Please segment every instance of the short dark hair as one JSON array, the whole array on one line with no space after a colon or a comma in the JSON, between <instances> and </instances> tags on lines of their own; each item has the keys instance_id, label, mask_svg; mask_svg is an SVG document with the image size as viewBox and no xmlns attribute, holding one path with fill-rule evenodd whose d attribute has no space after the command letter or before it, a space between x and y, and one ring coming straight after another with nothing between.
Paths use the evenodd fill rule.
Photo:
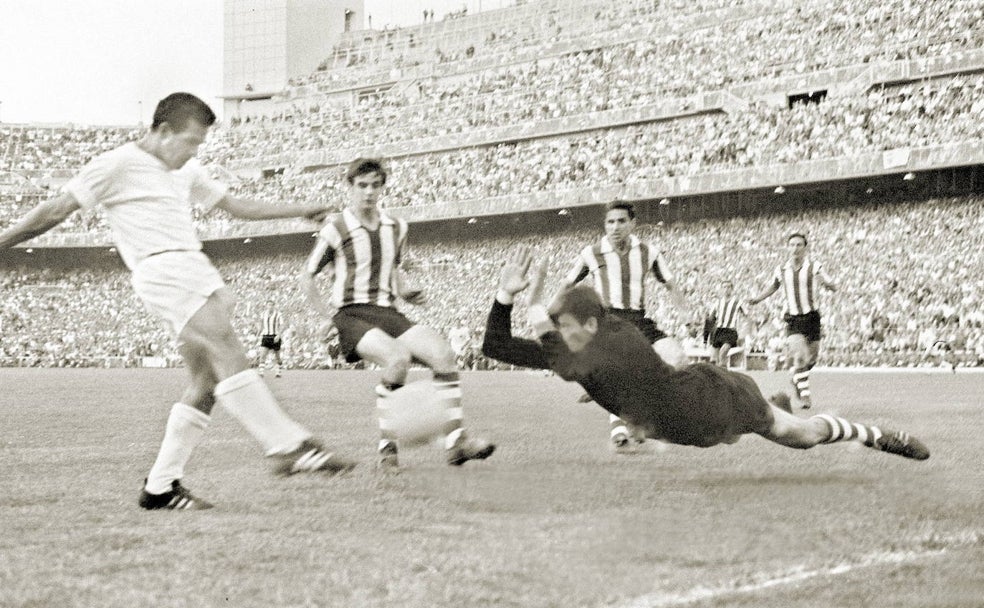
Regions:
<instances>
[{"instance_id":1,"label":"short dark hair","mask_svg":"<svg viewBox=\"0 0 984 608\"><path fill-rule=\"evenodd\" d=\"M385 184L388 176L388 172L381 159L373 158L357 158L349 164L346 174L346 181L350 184L354 183L354 179L359 176L375 172L381 175Z\"/></svg>"},{"instance_id":2,"label":"short dark hair","mask_svg":"<svg viewBox=\"0 0 984 608\"><path fill-rule=\"evenodd\" d=\"M627 212L629 219L635 219L636 216L633 203L617 199L610 202L605 205L605 212L617 209L625 210Z\"/></svg>"},{"instance_id":3,"label":"short dark hair","mask_svg":"<svg viewBox=\"0 0 984 608\"><path fill-rule=\"evenodd\" d=\"M803 240L805 246L809 243L805 234L800 232L792 232L787 238L787 243L795 238L799 238Z\"/></svg>"},{"instance_id":4,"label":"short dark hair","mask_svg":"<svg viewBox=\"0 0 984 608\"><path fill-rule=\"evenodd\" d=\"M594 317L600 321L606 313L605 308L597 292L588 285L575 285L562 291L552 303L548 312L555 323L561 314L570 314L580 323L585 323L589 318Z\"/></svg>"},{"instance_id":5,"label":"short dark hair","mask_svg":"<svg viewBox=\"0 0 984 608\"><path fill-rule=\"evenodd\" d=\"M203 126L208 127L212 126L216 120L216 116L209 106L199 98L189 93L178 92L168 95L157 104L154 114L151 129L156 131L163 123L168 123L177 132L183 131L190 120L194 120Z\"/></svg>"}]
</instances>

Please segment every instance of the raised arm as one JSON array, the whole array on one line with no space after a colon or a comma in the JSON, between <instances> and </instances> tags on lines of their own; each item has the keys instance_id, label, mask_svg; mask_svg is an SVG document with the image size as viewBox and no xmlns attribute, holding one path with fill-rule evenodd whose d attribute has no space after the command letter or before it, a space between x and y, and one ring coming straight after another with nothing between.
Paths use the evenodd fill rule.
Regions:
<instances>
[{"instance_id":1,"label":"raised arm","mask_svg":"<svg viewBox=\"0 0 984 608\"><path fill-rule=\"evenodd\" d=\"M4 249L43 234L63 222L80 207L74 196L66 192L64 192L39 204L26 214L16 223L0 233L0 249Z\"/></svg>"},{"instance_id":2,"label":"raised arm","mask_svg":"<svg viewBox=\"0 0 984 608\"><path fill-rule=\"evenodd\" d=\"M512 336L511 315L515 295L525 289L530 284L526 277L531 260L528 250L524 248L516 252L511 259L502 269L497 293L487 320L485 335L482 346L482 351L485 356L508 364L539 369L549 369L549 365L542 347L537 341Z\"/></svg>"},{"instance_id":3,"label":"raised arm","mask_svg":"<svg viewBox=\"0 0 984 608\"><path fill-rule=\"evenodd\" d=\"M232 215L243 219L256 220L292 218L304 218L314 221L323 221L331 211L327 206L315 204L293 204L277 205L249 198L242 198L227 193L215 206L224 210Z\"/></svg>"}]
</instances>

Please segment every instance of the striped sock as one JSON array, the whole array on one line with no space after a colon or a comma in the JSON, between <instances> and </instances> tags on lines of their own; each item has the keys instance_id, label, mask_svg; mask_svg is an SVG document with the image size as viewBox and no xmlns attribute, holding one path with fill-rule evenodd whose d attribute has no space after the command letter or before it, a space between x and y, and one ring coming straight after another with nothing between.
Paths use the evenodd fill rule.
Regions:
<instances>
[{"instance_id":1,"label":"striped sock","mask_svg":"<svg viewBox=\"0 0 984 608\"><path fill-rule=\"evenodd\" d=\"M448 419L443 431L445 435L445 447L449 449L454 446L464 434L463 415L463 409L461 404L462 394L460 386L460 377L458 371L444 373L434 373L433 382L436 392L436 398L443 403L448 415Z\"/></svg>"},{"instance_id":2,"label":"striped sock","mask_svg":"<svg viewBox=\"0 0 984 608\"><path fill-rule=\"evenodd\" d=\"M380 441L377 449L381 453L388 450L391 445L395 448L397 439L394 432L389 426L389 407L388 398L391 393L401 387L401 384L383 382L376 387L375 391L377 396L376 401L377 416L380 432Z\"/></svg>"},{"instance_id":3,"label":"striped sock","mask_svg":"<svg viewBox=\"0 0 984 608\"><path fill-rule=\"evenodd\" d=\"M614 414L609 414L610 428L610 438L614 439L617 435L621 434L628 438L629 434L628 428L623 420Z\"/></svg>"},{"instance_id":4,"label":"striped sock","mask_svg":"<svg viewBox=\"0 0 984 608\"><path fill-rule=\"evenodd\" d=\"M801 368L793 369L792 379L797 391L797 395L804 400L809 400L811 395L810 390L809 373L812 366L808 366Z\"/></svg>"},{"instance_id":5,"label":"striped sock","mask_svg":"<svg viewBox=\"0 0 984 608\"><path fill-rule=\"evenodd\" d=\"M882 435L882 431L877 427L853 423L843 418L820 413L810 419L818 419L824 422L829 430L829 437L820 443L832 443L844 441L858 441L869 447L875 447L876 442Z\"/></svg>"}]
</instances>

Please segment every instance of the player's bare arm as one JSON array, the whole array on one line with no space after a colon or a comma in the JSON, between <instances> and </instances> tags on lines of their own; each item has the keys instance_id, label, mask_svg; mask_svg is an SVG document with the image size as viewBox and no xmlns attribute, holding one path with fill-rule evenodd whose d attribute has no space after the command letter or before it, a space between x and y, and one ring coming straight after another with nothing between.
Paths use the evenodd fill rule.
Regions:
<instances>
[{"instance_id":1,"label":"player's bare arm","mask_svg":"<svg viewBox=\"0 0 984 608\"><path fill-rule=\"evenodd\" d=\"M408 303L415 305L422 305L426 303L426 297L422 290L406 281L398 267L394 268L393 275L394 291L398 296Z\"/></svg>"},{"instance_id":2,"label":"player's bare arm","mask_svg":"<svg viewBox=\"0 0 984 608\"><path fill-rule=\"evenodd\" d=\"M299 217L308 219L317 222L323 221L330 212L330 208L326 206L317 204L302 204L278 205L256 200L227 195L215 206L236 217L251 220L279 219Z\"/></svg>"},{"instance_id":3,"label":"player's bare arm","mask_svg":"<svg viewBox=\"0 0 984 608\"><path fill-rule=\"evenodd\" d=\"M771 296L778 291L780 284L777 282L773 282L768 288L756 296L748 299L746 303L751 306L756 305Z\"/></svg>"},{"instance_id":4,"label":"player's bare arm","mask_svg":"<svg viewBox=\"0 0 984 608\"><path fill-rule=\"evenodd\" d=\"M78 203L70 193L62 193L39 204L15 224L0 234L0 249L7 248L45 233L64 221L73 213L80 208Z\"/></svg>"},{"instance_id":5,"label":"player's bare arm","mask_svg":"<svg viewBox=\"0 0 984 608\"><path fill-rule=\"evenodd\" d=\"M670 300L672 304L680 314L682 318L688 319L691 318L691 308L687 298L683 291L674 283L667 280L664 284L667 290Z\"/></svg>"},{"instance_id":6,"label":"player's bare arm","mask_svg":"<svg viewBox=\"0 0 984 608\"><path fill-rule=\"evenodd\" d=\"M828 290L832 292L837 292L837 284L825 273L822 270L818 276L820 284L824 286Z\"/></svg>"},{"instance_id":7,"label":"player's bare arm","mask_svg":"<svg viewBox=\"0 0 984 608\"><path fill-rule=\"evenodd\" d=\"M547 264L544 259L531 267L532 274L527 297L527 312L529 325L534 329L536 335L540 336L556 329L549 315L544 297L544 285L547 268Z\"/></svg>"},{"instance_id":8,"label":"player's bare arm","mask_svg":"<svg viewBox=\"0 0 984 608\"><path fill-rule=\"evenodd\" d=\"M299 286L300 290L304 296L306 304L323 318L330 318L332 312L325 300L317 284L316 276L305 269L300 272L299 279ZM331 279L331 270L327 267L325 271Z\"/></svg>"}]
</instances>

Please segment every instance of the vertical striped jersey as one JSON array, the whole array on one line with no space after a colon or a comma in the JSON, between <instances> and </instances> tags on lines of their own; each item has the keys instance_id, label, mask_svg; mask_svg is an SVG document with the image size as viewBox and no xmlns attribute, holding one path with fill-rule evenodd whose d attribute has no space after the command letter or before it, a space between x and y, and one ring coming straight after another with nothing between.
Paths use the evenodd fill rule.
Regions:
<instances>
[{"instance_id":1,"label":"vertical striped jersey","mask_svg":"<svg viewBox=\"0 0 984 608\"><path fill-rule=\"evenodd\" d=\"M776 267L773 285L777 287L782 287L784 299L784 310L790 314L801 315L817 310L817 277L827 283L831 282L822 269L821 265L806 258L798 268L794 268L791 261Z\"/></svg>"},{"instance_id":2,"label":"vertical striped jersey","mask_svg":"<svg viewBox=\"0 0 984 608\"><path fill-rule=\"evenodd\" d=\"M726 328L737 329L737 322L740 314L745 314L744 308L737 298L720 298L718 304L716 315L716 327L721 328Z\"/></svg>"},{"instance_id":3,"label":"vertical striped jersey","mask_svg":"<svg viewBox=\"0 0 984 608\"><path fill-rule=\"evenodd\" d=\"M391 217L380 211L380 223L376 230L367 229L352 212L346 209L334 219L326 224L320 231L315 245L306 263L306 270L313 276L329 265L334 276L329 301L336 309L353 304L371 304L388 307L394 306L396 269L400 263L402 250L407 234L407 224L405 220Z\"/></svg>"},{"instance_id":4,"label":"vertical striped jersey","mask_svg":"<svg viewBox=\"0 0 984 608\"><path fill-rule=\"evenodd\" d=\"M262 335L279 335L282 322L282 318L280 312L276 310L264 310L262 317Z\"/></svg>"},{"instance_id":5,"label":"vertical striped jersey","mask_svg":"<svg viewBox=\"0 0 984 608\"><path fill-rule=\"evenodd\" d=\"M606 235L600 242L584 248L579 254L576 263L566 277L567 284L575 284L592 274L595 289L607 307L628 310L645 310L645 281L647 273L651 271L658 282L665 283L671 280L660 252L651 244L642 242L635 235L631 235L629 248L625 254L620 254L612 245Z\"/></svg>"}]
</instances>

